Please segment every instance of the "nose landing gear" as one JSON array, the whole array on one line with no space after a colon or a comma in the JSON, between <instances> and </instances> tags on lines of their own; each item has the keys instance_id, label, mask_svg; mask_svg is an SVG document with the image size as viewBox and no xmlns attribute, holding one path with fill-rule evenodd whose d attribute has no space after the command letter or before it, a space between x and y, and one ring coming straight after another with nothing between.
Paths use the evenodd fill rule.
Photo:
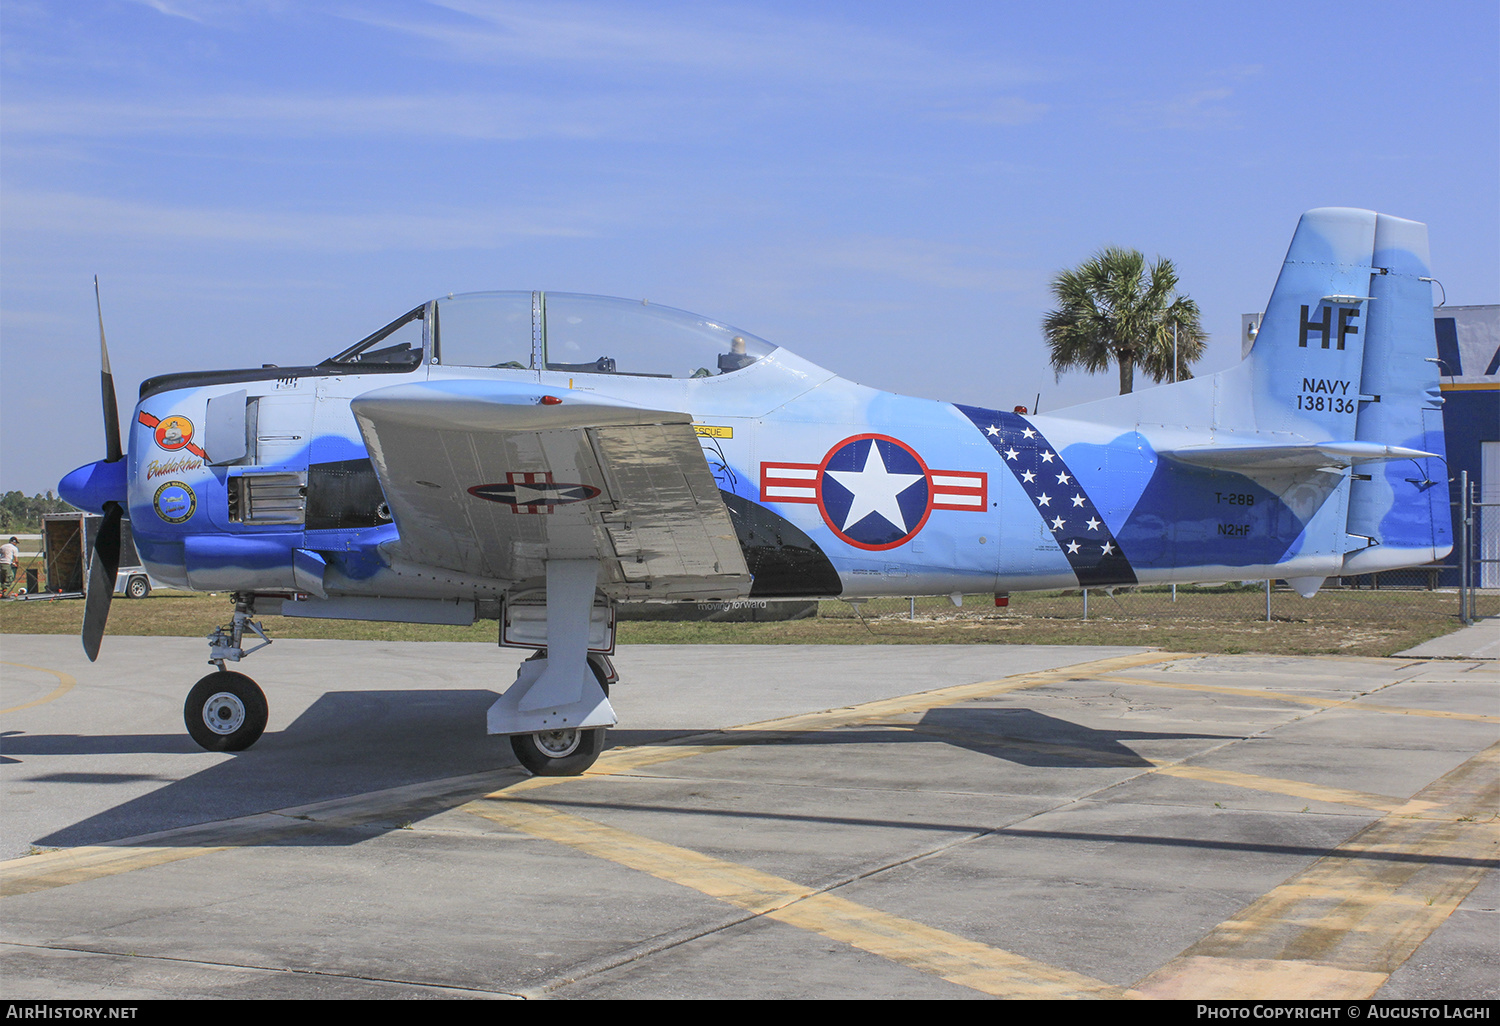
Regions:
<instances>
[{"instance_id":1,"label":"nose landing gear","mask_svg":"<svg viewBox=\"0 0 1500 1026\"><path fill-rule=\"evenodd\" d=\"M184 719L190 737L208 751L242 751L253 745L262 736L268 721L268 704L264 694L255 681L243 674L225 669L225 660L236 662L271 643L260 624L254 620L254 595L236 594L232 623L220 627L206 639L210 642L210 661L218 670L202 678L190 691L184 706ZM260 637L262 642L246 651L241 645L247 630Z\"/></svg>"}]
</instances>

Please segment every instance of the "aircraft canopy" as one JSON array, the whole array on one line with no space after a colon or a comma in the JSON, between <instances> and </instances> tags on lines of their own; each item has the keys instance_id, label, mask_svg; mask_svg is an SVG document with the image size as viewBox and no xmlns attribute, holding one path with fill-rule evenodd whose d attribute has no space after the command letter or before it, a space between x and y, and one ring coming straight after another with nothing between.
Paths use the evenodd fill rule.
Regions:
<instances>
[{"instance_id":1,"label":"aircraft canopy","mask_svg":"<svg viewBox=\"0 0 1500 1026\"><path fill-rule=\"evenodd\" d=\"M323 364L405 364L414 368L423 362L452 366L700 379L733 372L767 356L776 347L757 336L689 312L639 301L581 294L510 291L453 294L415 308L351 348L327 360Z\"/></svg>"}]
</instances>

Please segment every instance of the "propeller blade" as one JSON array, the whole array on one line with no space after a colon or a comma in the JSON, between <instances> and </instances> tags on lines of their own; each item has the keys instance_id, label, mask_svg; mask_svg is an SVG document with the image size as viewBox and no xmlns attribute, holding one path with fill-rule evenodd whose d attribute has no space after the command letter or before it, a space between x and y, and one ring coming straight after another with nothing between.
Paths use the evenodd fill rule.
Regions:
<instances>
[{"instance_id":1,"label":"propeller blade","mask_svg":"<svg viewBox=\"0 0 1500 1026\"><path fill-rule=\"evenodd\" d=\"M123 458L116 394L106 344L97 274L94 279L101 345L101 385L106 445L106 462L115 462Z\"/></svg>"},{"instance_id":2,"label":"propeller blade","mask_svg":"<svg viewBox=\"0 0 1500 1026\"><path fill-rule=\"evenodd\" d=\"M119 503L111 502L105 504L105 515L95 539L90 562L84 619L81 635L84 650L91 662L97 659L108 616L118 570L121 546L123 510Z\"/></svg>"}]
</instances>

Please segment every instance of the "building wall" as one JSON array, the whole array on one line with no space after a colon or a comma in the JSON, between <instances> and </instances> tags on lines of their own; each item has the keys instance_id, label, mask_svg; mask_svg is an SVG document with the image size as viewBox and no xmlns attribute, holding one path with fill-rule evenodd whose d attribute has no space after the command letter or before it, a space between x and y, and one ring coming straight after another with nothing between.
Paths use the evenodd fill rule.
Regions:
<instances>
[{"instance_id":1,"label":"building wall","mask_svg":"<svg viewBox=\"0 0 1500 1026\"><path fill-rule=\"evenodd\" d=\"M1495 448L1500 445L1500 305L1441 307L1434 312L1444 410L1444 424L1448 458L1451 496L1455 516L1454 539L1461 537L1458 523L1461 473L1467 470L1472 493L1484 502L1500 492L1500 482L1488 479L1495 474ZM1497 558L1500 541L1500 509L1483 509L1475 527L1476 543L1471 552L1483 559ZM1486 563L1480 566L1479 583L1485 587L1500 587L1500 564ZM1444 583L1457 584L1457 571L1444 575ZM1445 562L1457 565L1458 552Z\"/></svg>"}]
</instances>

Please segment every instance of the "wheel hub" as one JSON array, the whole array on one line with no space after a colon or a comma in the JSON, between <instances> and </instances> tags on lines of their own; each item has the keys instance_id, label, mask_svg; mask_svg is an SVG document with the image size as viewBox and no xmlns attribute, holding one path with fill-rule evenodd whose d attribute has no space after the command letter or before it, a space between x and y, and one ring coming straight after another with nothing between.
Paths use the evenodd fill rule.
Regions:
<instances>
[{"instance_id":1,"label":"wheel hub","mask_svg":"<svg viewBox=\"0 0 1500 1026\"><path fill-rule=\"evenodd\" d=\"M232 734L244 724L246 717L246 709L242 700L230 692L220 692L211 696L203 705L203 720L206 726L216 734L225 735Z\"/></svg>"},{"instance_id":2,"label":"wheel hub","mask_svg":"<svg viewBox=\"0 0 1500 1026\"><path fill-rule=\"evenodd\" d=\"M562 758L572 754L578 749L581 739L579 730L573 729L552 730L534 734L537 746L545 756L553 758Z\"/></svg>"}]
</instances>

